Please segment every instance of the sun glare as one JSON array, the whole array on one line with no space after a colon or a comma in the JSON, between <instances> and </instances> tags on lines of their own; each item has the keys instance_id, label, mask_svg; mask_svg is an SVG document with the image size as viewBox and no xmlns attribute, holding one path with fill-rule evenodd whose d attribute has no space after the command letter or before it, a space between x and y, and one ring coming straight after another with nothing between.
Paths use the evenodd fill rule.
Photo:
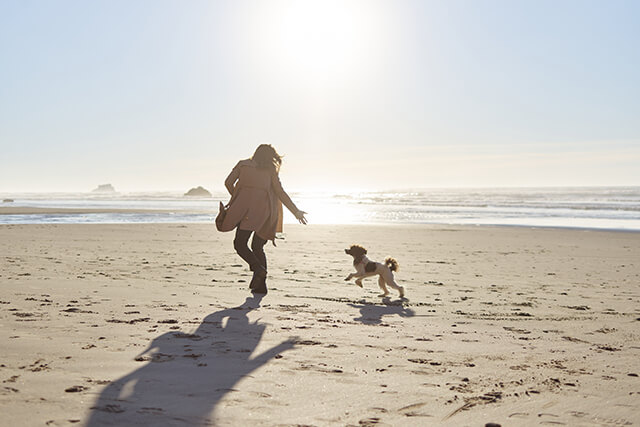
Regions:
<instances>
[{"instance_id":1,"label":"sun glare","mask_svg":"<svg viewBox=\"0 0 640 427\"><path fill-rule=\"evenodd\" d=\"M362 208L359 209L346 203L341 203L329 194L317 193L313 194L297 194L294 196L297 202L303 210L307 212L307 218L311 224L337 224L358 223L363 217ZM284 220L288 223L297 223L297 221L286 209Z\"/></svg>"},{"instance_id":2,"label":"sun glare","mask_svg":"<svg viewBox=\"0 0 640 427\"><path fill-rule=\"evenodd\" d=\"M278 50L284 63L298 69L298 71L321 76L330 73L337 68L345 67L351 55L361 43L354 20L358 16L344 7L329 4L299 2L285 10L278 33L277 44L282 47Z\"/></svg>"},{"instance_id":3,"label":"sun glare","mask_svg":"<svg viewBox=\"0 0 640 427\"><path fill-rule=\"evenodd\" d=\"M273 3L269 2L270 7L260 25L261 33L259 38L261 54L266 56L267 64L276 67L275 71L285 78L319 83L336 80L362 70L366 65L368 56L376 44L376 9L369 3L326 0L327 1L297 1Z\"/></svg>"}]
</instances>

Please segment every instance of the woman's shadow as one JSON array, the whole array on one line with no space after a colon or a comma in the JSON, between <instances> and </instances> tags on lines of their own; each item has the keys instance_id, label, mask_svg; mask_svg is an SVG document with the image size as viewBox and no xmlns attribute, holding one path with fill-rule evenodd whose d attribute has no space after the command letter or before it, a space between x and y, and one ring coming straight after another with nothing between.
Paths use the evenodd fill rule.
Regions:
<instances>
[{"instance_id":1,"label":"woman's shadow","mask_svg":"<svg viewBox=\"0 0 640 427\"><path fill-rule=\"evenodd\" d=\"M381 324L384 316L390 316L411 317L415 316L415 312L411 309L404 306L404 299L393 301L387 297L382 300L383 305L373 304L369 303L357 304L350 303L347 305L360 310L360 317L353 319L364 324L374 325Z\"/></svg>"},{"instance_id":2,"label":"woman's shadow","mask_svg":"<svg viewBox=\"0 0 640 427\"><path fill-rule=\"evenodd\" d=\"M235 391L234 387L239 381L283 352L294 347L294 339L288 340L254 357L250 357L258 345L265 330L265 325L249 321L247 313L259 307L262 296L249 297L241 306L223 310L208 315L194 332L189 334L177 331L169 332L154 339L149 346L136 360L146 363L138 369L111 383L103 390L93 406L86 426L121 425L172 425L177 424L204 425L214 423L212 412L225 394Z\"/></svg>"}]
</instances>

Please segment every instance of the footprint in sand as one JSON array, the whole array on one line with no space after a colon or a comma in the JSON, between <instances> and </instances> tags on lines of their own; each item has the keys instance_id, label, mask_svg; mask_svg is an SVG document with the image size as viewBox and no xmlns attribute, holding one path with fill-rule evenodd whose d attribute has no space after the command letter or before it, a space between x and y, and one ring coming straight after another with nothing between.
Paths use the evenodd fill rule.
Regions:
<instances>
[{"instance_id":1,"label":"footprint in sand","mask_svg":"<svg viewBox=\"0 0 640 427\"><path fill-rule=\"evenodd\" d=\"M428 402L421 402L416 404L408 405L397 410L404 415L408 417L431 417L433 415L418 411L418 409L422 408L428 404Z\"/></svg>"}]
</instances>

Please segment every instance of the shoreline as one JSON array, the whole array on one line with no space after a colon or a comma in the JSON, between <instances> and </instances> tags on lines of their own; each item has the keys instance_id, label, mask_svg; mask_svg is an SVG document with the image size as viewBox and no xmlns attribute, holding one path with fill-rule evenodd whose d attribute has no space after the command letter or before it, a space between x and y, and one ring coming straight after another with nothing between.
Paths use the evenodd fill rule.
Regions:
<instances>
[{"instance_id":1,"label":"shoreline","mask_svg":"<svg viewBox=\"0 0 640 427\"><path fill-rule=\"evenodd\" d=\"M640 231L640 187L559 187L554 189L530 188L443 189L414 189L386 191L300 193L294 197L303 209L309 212L307 219L313 224L365 224L373 226L403 224L424 224L584 229L630 232ZM0 223L206 223L218 214L218 200L228 201L227 193L216 194L211 198L188 198L176 193L150 192L146 193L128 193L112 197L92 197L85 194L53 195L44 193L26 197L16 197L13 203L0 204ZM294 217L285 212L285 222L296 223Z\"/></svg>"},{"instance_id":2,"label":"shoreline","mask_svg":"<svg viewBox=\"0 0 640 427\"><path fill-rule=\"evenodd\" d=\"M191 211L132 209L92 209L70 208L14 208L0 207L0 226L15 225L143 225L164 224L201 225L212 224L217 212L195 210ZM449 227L472 228L506 228L523 229L593 231L623 233L640 233L640 229L620 228L589 227L562 225L495 224L447 223L427 222L419 223L403 222L372 222L370 223L328 223L308 224L316 226L361 227ZM203 220L185 221L180 219L173 221L155 221L151 220L129 221L61 222L58 217L56 221L2 222L2 216L63 215L91 215L94 214L113 214L136 215L152 214L181 215L211 215L211 219ZM285 221L284 225L297 225L297 223Z\"/></svg>"},{"instance_id":3,"label":"shoreline","mask_svg":"<svg viewBox=\"0 0 640 427\"><path fill-rule=\"evenodd\" d=\"M51 214L70 215L93 214L155 214L159 213L164 214L176 213L195 214L206 214L212 212L201 210L194 210L184 211L172 209L129 209L107 208L50 208L28 207L8 207L0 206L0 219L2 215L44 215Z\"/></svg>"}]
</instances>

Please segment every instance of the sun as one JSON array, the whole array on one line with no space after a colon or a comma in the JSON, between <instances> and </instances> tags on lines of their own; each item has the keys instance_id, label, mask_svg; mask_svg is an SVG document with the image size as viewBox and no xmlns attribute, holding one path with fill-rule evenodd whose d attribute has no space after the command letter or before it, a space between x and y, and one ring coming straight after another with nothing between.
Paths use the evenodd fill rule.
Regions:
<instances>
[{"instance_id":1,"label":"sun","mask_svg":"<svg viewBox=\"0 0 640 427\"><path fill-rule=\"evenodd\" d=\"M283 2L264 2L270 4L253 30L259 33L257 37L259 53L265 68L275 71L288 80L321 83L353 76L364 71L372 51L376 49L378 30L378 14L371 2L359 1L336 1L332 0L314 1L299 0Z\"/></svg>"},{"instance_id":2,"label":"sun","mask_svg":"<svg viewBox=\"0 0 640 427\"><path fill-rule=\"evenodd\" d=\"M285 64L290 66L296 71L314 76L333 75L343 69L352 66L351 62L356 58L358 49L363 48L362 34L358 31L359 27L357 21L358 15L345 4L339 5L332 3L300 2L291 4L284 12L278 34L279 55Z\"/></svg>"}]
</instances>

